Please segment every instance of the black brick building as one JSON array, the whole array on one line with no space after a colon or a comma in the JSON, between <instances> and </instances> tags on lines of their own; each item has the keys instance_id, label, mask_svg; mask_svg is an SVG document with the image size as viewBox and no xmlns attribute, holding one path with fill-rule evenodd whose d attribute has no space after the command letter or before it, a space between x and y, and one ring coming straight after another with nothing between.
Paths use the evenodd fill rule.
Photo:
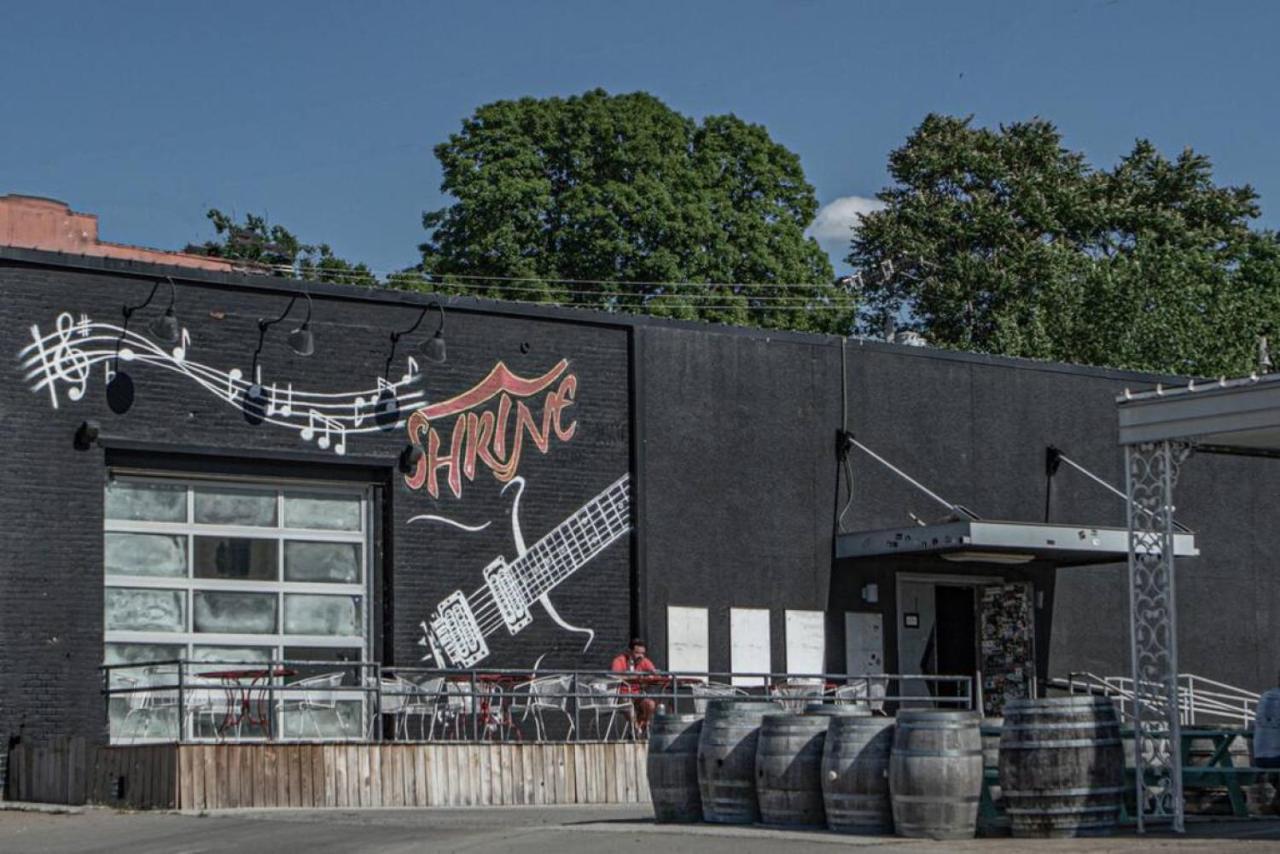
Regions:
<instances>
[{"instance_id":1,"label":"black brick building","mask_svg":"<svg viewBox=\"0 0 1280 854\"><path fill-rule=\"evenodd\" d=\"M106 733L100 667L105 655L132 662L147 645L207 659L251 648L270 656L356 655L404 667L431 653L425 630L435 627L439 661L489 667L603 667L633 633L646 636L658 666L702 661L709 670L793 670L818 659L829 673L848 672L847 614L881 615L884 671L910 673L922 664L900 633L931 610L905 598L977 579L1029 583L1036 680L1082 669L1111 675L1128 672L1127 595L1123 564L1056 570L1042 563L923 570L910 561L859 564L835 559L836 520L848 498L834 439L842 427L937 491L989 518L1041 521L1046 509L1045 447L1055 445L1113 484L1123 484L1114 395L1168 378L795 334L762 332L443 297L447 359L437 364L418 348L441 324L429 295L308 284L315 354L301 357L288 344L307 303L260 335L259 318L277 318L303 286L284 279L236 276L16 249L0 249L0 300L7 365L0 380L0 433L6 445L0 492L0 732L11 737ZM1256 690L1270 684L1275 670L1280 584L1271 570L1280 537L1272 520L1270 462L1216 458L1186 470L1178 516L1196 532L1201 554L1179 568L1182 669ZM848 531L892 527L939 516L937 506L882 467L855 455ZM1052 520L1092 526L1124 524L1123 502L1082 477L1059 474L1048 487ZM178 343L162 342L151 327L169 304L169 275L175 281ZM129 568L142 552L175 560L175 575ZM516 509L529 557L518 561L512 518ZM154 301L124 322L123 307L142 303L160 282ZM97 441L80 434L84 422L97 423ZM448 625L459 645L442 646Z\"/></svg>"}]
</instances>

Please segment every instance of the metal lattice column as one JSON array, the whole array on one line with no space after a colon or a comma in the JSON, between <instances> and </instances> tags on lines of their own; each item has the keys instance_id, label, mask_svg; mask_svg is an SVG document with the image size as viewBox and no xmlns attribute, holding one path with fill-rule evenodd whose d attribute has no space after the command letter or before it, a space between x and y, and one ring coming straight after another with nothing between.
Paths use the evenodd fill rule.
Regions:
<instances>
[{"instance_id":1,"label":"metal lattice column","mask_svg":"<svg viewBox=\"0 0 1280 854\"><path fill-rule=\"evenodd\" d=\"M1181 765L1174 560L1173 495L1179 469L1191 450L1189 443L1162 441L1125 446L1126 486L1128 500L1130 617L1133 682L1134 753L1138 831L1144 833L1146 820L1171 821L1173 831L1183 832L1184 808Z\"/></svg>"}]
</instances>

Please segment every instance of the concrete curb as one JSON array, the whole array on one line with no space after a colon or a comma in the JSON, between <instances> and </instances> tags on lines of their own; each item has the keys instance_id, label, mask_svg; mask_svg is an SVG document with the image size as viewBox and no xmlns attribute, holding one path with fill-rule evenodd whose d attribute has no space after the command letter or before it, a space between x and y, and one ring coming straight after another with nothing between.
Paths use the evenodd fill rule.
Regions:
<instances>
[{"instance_id":1,"label":"concrete curb","mask_svg":"<svg viewBox=\"0 0 1280 854\"><path fill-rule=\"evenodd\" d=\"M53 814L80 815L85 812L85 807L45 803L0 800L0 811L34 812L38 813Z\"/></svg>"}]
</instances>

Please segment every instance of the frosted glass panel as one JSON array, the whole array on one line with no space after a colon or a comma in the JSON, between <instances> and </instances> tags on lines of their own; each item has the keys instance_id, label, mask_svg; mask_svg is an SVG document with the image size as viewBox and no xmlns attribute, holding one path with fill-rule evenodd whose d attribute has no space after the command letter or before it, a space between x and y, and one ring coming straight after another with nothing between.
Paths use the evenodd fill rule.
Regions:
<instances>
[{"instance_id":1,"label":"frosted glass panel","mask_svg":"<svg viewBox=\"0 0 1280 854\"><path fill-rule=\"evenodd\" d=\"M121 481L112 481L107 484L105 496L105 514L107 519L142 521L183 522L187 520L186 486L178 484L152 483L140 483Z\"/></svg>"},{"instance_id":2,"label":"frosted glass panel","mask_svg":"<svg viewBox=\"0 0 1280 854\"><path fill-rule=\"evenodd\" d=\"M206 633L252 634L275 633L277 623L276 604L277 598L275 594L248 593L229 593L205 591L196 591L194 595L194 631Z\"/></svg>"},{"instance_id":3,"label":"frosted glass panel","mask_svg":"<svg viewBox=\"0 0 1280 854\"><path fill-rule=\"evenodd\" d=\"M194 536L194 570L195 578L240 579L278 581L277 541L245 538Z\"/></svg>"},{"instance_id":4,"label":"frosted glass panel","mask_svg":"<svg viewBox=\"0 0 1280 854\"><path fill-rule=\"evenodd\" d=\"M201 524L263 526L274 527L277 521L276 496L273 491L249 490L224 488L200 487L194 490L194 522Z\"/></svg>"},{"instance_id":5,"label":"frosted glass panel","mask_svg":"<svg viewBox=\"0 0 1280 854\"><path fill-rule=\"evenodd\" d=\"M289 594L285 596L285 631L290 634L355 636L361 634L361 597Z\"/></svg>"},{"instance_id":6,"label":"frosted glass panel","mask_svg":"<svg viewBox=\"0 0 1280 854\"><path fill-rule=\"evenodd\" d=\"M105 592L105 622L107 630L136 631L178 632L185 629L184 595L182 591L133 588L107 588Z\"/></svg>"},{"instance_id":7,"label":"frosted glass panel","mask_svg":"<svg viewBox=\"0 0 1280 854\"><path fill-rule=\"evenodd\" d=\"M285 581L359 583L361 577L360 566L360 544L292 541L285 543Z\"/></svg>"},{"instance_id":8,"label":"frosted glass panel","mask_svg":"<svg viewBox=\"0 0 1280 854\"><path fill-rule=\"evenodd\" d=\"M192 659L199 662L240 664L241 663L261 663L271 660L274 647L222 646L194 646L192 652ZM202 670L196 669L194 673L199 674Z\"/></svg>"},{"instance_id":9,"label":"frosted glass panel","mask_svg":"<svg viewBox=\"0 0 1280 854\"><path fill-rule=\"evenodd\" d=\"M135 667L122 667L111 670L111 684L114 688L130 684L131 680L148 679L154 685L156 674L149 665L150 662L163 661L173 661L184 658L186 645L178 644L107 643L104 652L104 665L139 665ZM176 665L165 668L166 672L172 672L168 682L176 682Z\"/></svg>"},{"instance_id":10,"label":"frosted glass panel","mask_svg":"<svg viewBox=\"0 0 1280 854\"><path fill-rule=\"evenodd\" d=\"M187 576L187 540L185 536L175 536L160 534L106 533L104 543L104 559L106 575L125 575L183 577Z\"/></svg>"},{"instance_id":11,"label":"frosted glass panel","mask_svg":"<svg viewBox=\"0 0 1280 854\"><path fill-rule=\"evenodd\" d=\"M336 530L357 531L361 529L361 502L359 496L343 496L311 494L286 494L284 501L286 527L322 530Z\"/></svg>"}]
</instances>

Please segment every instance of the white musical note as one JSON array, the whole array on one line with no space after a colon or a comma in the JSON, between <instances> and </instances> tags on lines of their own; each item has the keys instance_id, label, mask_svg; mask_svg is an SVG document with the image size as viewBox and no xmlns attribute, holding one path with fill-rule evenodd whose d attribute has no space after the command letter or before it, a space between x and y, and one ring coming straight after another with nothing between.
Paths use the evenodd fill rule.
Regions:
<instances>
[{"instance_id":1,"label":"white musical note","mask_svg":"<svg viewBox=\"0 0 1280 854\"><path fill-rule=\"evenodd\" d=\"M269 397L266 412L267 416L278 414L288 418L292 412L293 388L291 383L287 384L282 403L275 382L270 387Z\"/></svg>"},{"instance_id":2,"label":"white musical note","mask_svg":"<svg viewBox=\"0 0 1280 854\"><path fill-rule=\"evenodd\" d=\"M328 449L332 443L331 434L336 432L339 440L333 444L333 449L336 454L341 455L345 454L346 444L346 429L340 421L326 416L314 409L308 411L308 425L300 430L300 435L304 441L310 441L315 438L318 446L322 449ZM324 433L317 438L316 423L323 427Z\"/></svg>"},{"instance_id":3,"label":"white musical note","mask_svg":"<svg viewBox=\"0 0 1280 854\"><path fill-rule=\"evenodd\" d=\"M396 392L396 385L389 382L382 377L377 377L376 381L377 385L377 390L380 394L385 391L389 392L394 396Z\"/></svg>"},{"instance_id":4,"label":"white musical note","mask_svg":"<svg viewBox=\"0 0 1280 854\"><path fill-rule=\"evenodd\" d=\"M181 364L184 360L191 343L189 331L184 327L181 331L180 342L179 346L175 347L172 353L174 361Z\"/></svg>"},{"instance_id":5,"label":"white musical note","mask_svg":"<svg viewBox=\"0 0 1280 854\"><path fill-rule=\"evenodd\" d=\"M372 409L372 400L368 401L362 396L357 396L354 403L353 410L353 426L358 427L362 424L366 416L364 410L367 404Z\"/></svg>"},{"instance_id":6,"label":"white musical note","mask_svg":"<svg viewBox=\"0 0 1280 854\"><path fill-rule=\"evenodd\" d=\"M418 364L413 356L407 356L407 373L402 376L401 383L405 384L413 382L420 376L420 370Z\"/></svg>"},{"instance_id":7,"label":"white musical note","mask_svg":"<svg viewBox=\"0 0 1280 854\"><path fill-rule=\"evenodd\" d=\"M227 381L226 400L233 405L236 401L237 392L235 383L241 379L243 375L242 371L238 368L232 368L227 375Z\"/></svg>"},{"instance_id":8,"label":"white musical note","mask_svg":"<svg viewBox=\"0 0 1280 854\"><path fill-rule=\"evenodd\" d=\"M43 373L43 378L36 383L33 391L45 387L49 389L52 407L58 408L57 382L62 381L71 385L66 394L71 401L79 401L85 395L90 369L89 359L83 351L71 345L70 341L77 326L72 314L64 312L56 320L56 345L50 350L45 348L45 337L41 335L38 325L32 325L31 332L36 353L24 362L24 366L38 363L40 366L29 371L26 378L30 380ZM87 330L88 320L87 316L82 319L83 328Z\"/></svg>"},{"instance_id":9,"label":"white musical note","mask_svg":"<svg viewBox=\"0 0 1280 854\"><path fill-rule=\"evenodd\" d=\"M113 360L107 360L103 362L104 370L104 384L108 386L115 377L117 373L114 367Z\"/></svg>"}]
</instances>

